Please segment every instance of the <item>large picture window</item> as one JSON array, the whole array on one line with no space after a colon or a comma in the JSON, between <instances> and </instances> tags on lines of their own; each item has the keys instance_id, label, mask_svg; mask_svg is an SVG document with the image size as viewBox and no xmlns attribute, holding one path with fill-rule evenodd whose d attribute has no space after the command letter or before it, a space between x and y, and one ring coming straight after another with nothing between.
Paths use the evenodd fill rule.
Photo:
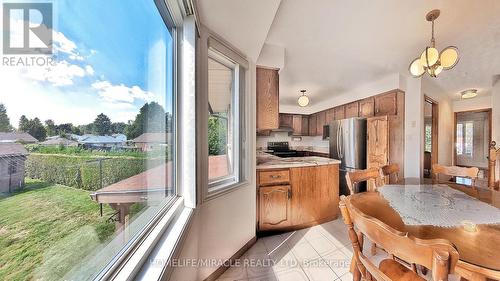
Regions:
<instances>
[{"instance_id":1,"label":"large picture window","mask_svg":"<svg viewBox=\"0 0 500 281\"><path fill-rule=\"evenodd\" d=\"M0 191L4 194L0 198L0 280L88 280L102 277L122 262L177 197L175 174L176 167L175 120L176 31L164 7L157 7L154 1L116 0L96 0L74 1L54 1L55 22L53 32L54 63L50 65L35 65L1 66L0 71L0 112L3 116L0 137L0 168L10 171L0 171ZM10 22L23 21L14 14ZM17 160L15 167L7 164Z\"/></svg>"}]
</instances>

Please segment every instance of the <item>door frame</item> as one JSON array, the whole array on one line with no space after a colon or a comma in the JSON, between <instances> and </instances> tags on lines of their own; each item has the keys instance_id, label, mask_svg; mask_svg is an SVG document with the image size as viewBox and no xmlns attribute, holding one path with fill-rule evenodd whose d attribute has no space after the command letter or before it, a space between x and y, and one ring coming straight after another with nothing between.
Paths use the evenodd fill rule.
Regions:
<instances>
[{"instance_id":1,"label":"door frame","mask_svg":"<svg viewBox=\"0 0 500 281\"><path fill-rule=\"evenodd\" d=\"M439 128L439 103L433 99L426 95L424 95L424 102L427 102L431 104L432 108L432 135L431 139L432 143L431 154L431 166L438 163L439 147L439 136L438 132ZM425 154L425 119L424 122L424 126L423 130L424 140L424 144L423 142L424 148L423 150ZM424 115L424 120L425 118L425 113Z\"/></svg>"},{"instance_id":2,"label":"door frame","mask_svg":"<svg viewBox=\"0 0 500 281\"><path fill-rule=\"evenodd\" d=\"M488 143L491 143L492 139L492 108L482 108L484 109L479 109L460 111L454 112L453 134L453 154L452 165L456 166L457 162L456 145L456 136L457 118L457 114L462 113L480 113L484 112L488 113L488 117L489 121L488 120L489 126L489 138Z\"/></svg>"}]
</instances>

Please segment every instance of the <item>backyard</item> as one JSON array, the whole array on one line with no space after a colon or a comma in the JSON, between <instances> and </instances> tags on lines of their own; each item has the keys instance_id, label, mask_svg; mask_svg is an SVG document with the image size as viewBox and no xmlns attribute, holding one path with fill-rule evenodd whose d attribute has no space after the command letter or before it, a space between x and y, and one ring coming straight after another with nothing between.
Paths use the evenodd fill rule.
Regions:
<instances>
[{"instance_id":1,"label":"backyard","mask_svg":"<svg viewBox=\"0 0 500 281\"><path fill-rule=\"evenodd\" d=\"M26 185L24 189L9 196L0 197L0 280L59 280L76 264L103 242L112 236L115 227L114 222L107 222L107 218L114 212L107 205L103 205L103 217L100 217L99 205L90 199L88 191L57 184L51 184L38 180L26 179Z\"/></svg>"}]
</instances>

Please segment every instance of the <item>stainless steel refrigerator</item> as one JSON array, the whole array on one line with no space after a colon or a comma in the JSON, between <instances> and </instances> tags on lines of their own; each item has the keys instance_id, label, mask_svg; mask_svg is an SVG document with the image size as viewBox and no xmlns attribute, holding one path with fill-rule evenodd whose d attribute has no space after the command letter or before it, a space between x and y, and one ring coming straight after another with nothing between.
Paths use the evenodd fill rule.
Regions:
<instances>
[{"instance_id":1,"label":"stainless steel refrigerator","mask_svg":"<svg viewBox=\"0 0 500 281\"><path fill-rule=\"evenodd\" d=\"M339 189L340 195L349 195L350 193L345 178L346 172L361 169L366 169L367 137L367 120L364 118L348 118L350 119L336 120L329 124L329 128L330 158L341 160L340 169ZM355 187L354 193L366 191L366 184L360 184Z\"/></svg>"}]
</instances>

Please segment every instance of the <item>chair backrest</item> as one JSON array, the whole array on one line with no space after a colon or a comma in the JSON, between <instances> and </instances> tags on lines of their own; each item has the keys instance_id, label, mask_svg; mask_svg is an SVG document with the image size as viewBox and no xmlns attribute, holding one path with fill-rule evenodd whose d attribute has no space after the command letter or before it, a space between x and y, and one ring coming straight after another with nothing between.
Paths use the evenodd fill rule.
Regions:
<instances>
[{"instance_id":1,"label":"chair backrest","mask_svg":"<svg viewBox=\"0 0 500 281\"><path fill-rule=\"evenodd\" d=\"M386 184L390 183L391 179L391 175L393 178L395 183L399 181L399 176L400 168L398 164L389 164L387 165L386 165L381 168L383 176L387 178L385 179L389 179L385 181L385 185Z\"/></svg>"},{"instance_id":2,"label":"chair backrest","mask_svg":"<svg viewBox=\"0 0 500 281\"><path fill-rule=\"evenodd\" d=\"M339 204L343 219L348 228L349 235L353 248L355 261L362 275L367 271L378 280L391 280L383 273L369 260L362 254L362 235L366 236L369 240L375 243L389 253L409 263L421 265L432 270L432 274L433 280L447 280L449 274L454 272L455 265L458 261L459 254L455 247L448 241L443 239L438 239L424 240L409 236L407 232L401 232L394 229L373 217L368 216L351 204L350 197L342 196ZM354 230L354 226L356 229L359 233Z\"/></svg>"},{"instance_id":3,"label":"chair backrest","mask_svg":"<svg viewBox=\"0 0 500 281\"><path fill-rule=\"evenodd\" d=\"M371 168L363 170L358 170L346 173L346 178L347 184L351 194L354 194L354 190L355 185L361 182L367 182L368 191L375 191L378 186L379 188L382 184L382 178L380 174L380 170L377 168ZM374 187L369 186L375 186Z\"/></svg>"},{"instance_id":4,"label":"chair backrest","mask_svg":"<svg viewBox=\"0 0 500 281\"><path fill-rule=\"evenodd\" d=\"M475 186L475 180L476 180L478 176L479 170L477 167L473 167L467 168L468 167L449 166L445 166L437 164L432 165L432 171L433 177L435 180L439 180L439 174L454 177L461 177L468 178L472 180L472 186Z\"/></svg>"}]
</instances>

